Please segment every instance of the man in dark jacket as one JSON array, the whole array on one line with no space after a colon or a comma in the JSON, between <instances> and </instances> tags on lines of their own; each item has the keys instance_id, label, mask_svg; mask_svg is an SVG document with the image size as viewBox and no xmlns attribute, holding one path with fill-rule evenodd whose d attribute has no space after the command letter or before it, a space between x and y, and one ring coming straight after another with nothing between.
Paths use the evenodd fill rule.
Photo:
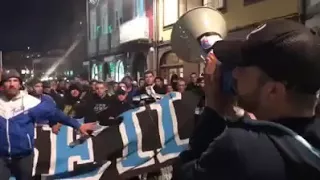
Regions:
<instances>
[{"instance_id":1,"label":"man in dark jacket","mask_svg":"<svg viewBox=\"0 0 320 180\"><path fill-rule=\"evenodd\" d=\"M80 83L76 82L74 83L72 83L69 88L65 93L64 100L64 106L63 111L66 115L75 119L79 119L83 118L88 114L92 112L91 109L86 109L86 102L83 101L84 96L85 98L85 92L84 94L82 86ZM62 125L58 123L59 124L54 125L52 128L53 133L57 134L59 132ZM91 121L85 121L86 123L89 122L93 122Z\"/></svg>"},{"instance_id":2,"label":"man in dark jacket","mask_svg":"<svg viewBox=\"0 0 320 180\"><path fill-rule=\"evenodd\" d=\"M54 85L55 87L55 83L54 81L52 82L45 81L43 82L42 83L43 89L43 93L50 96L51 97L52 97L55 102L57 106L60 110L63 110L64 107L63 96L62 96L58 93L56 91Z\"/></svg>"},{"instance_id":3,"label":"man in dark jacket","mask_svg":"<svg viewBox=\"0 0 320 180\"><path fill-rule=\"evenodd\" d=\"M232 179L287 180L304 179L313 180L320 179L320 156L319 152L320 146L320 121L315 116L315 107L318 100L320 85L318 78L320 74L320 38L315 36L304 26L295 22L286 20L276 20L267 22L249 34L245 42L232 42L220 41L214 45L214 55L210 55L206 67L206 84L213 84L206 87L206 107L202 116L203 123L202 130L195 133L194 144L190 144L190 150L193 157L183 161L182 167L176 169L175 179L192 180L200 180L212 179L227 180ZM216 65L218 59L223 64L234 63L238 66L232 71L235 79L238 104L246 110L253 113L260 119L269 121L253 121L249 118L243 118L244 110L240 111L231 104L233 98L221 92L221 67ZM238 57L226 58L224 47L233 47L227 51L229 55L234 52L240 53ZM203 147L193 152L195 143Z\"/></svg>"},{"instance_id":4,"label":"man in dark jacket","mask_svg":"<svg viewBox=\"0 0 320 180\"><path fill-rule=\"evenodd\" d=\"M108 95L107 84L103 82L99 81L97 81L95 85L95 93L91 95L93 96L90 98L85 99L85 110L84 114L85 122L94 122L98 121L97 116L100 113L108 109L110 105L112 102L112 98Z\"/></svg>"},{"instance_id":5,"label":"man in dark jacket","mask_svg":"<svg viewBox=\"0 0 320 180\"><path fill-rule=\"evenodd\" d=\"M122 120L117 118L120 114L133 108L135 107L129 103L127 98L128 94L127 89L126 89L123 87L119 87L119 88L115 93L108 108L101 112L96 114L101 125L107 126L118 125L122 122Z\"/></svg>"}]
</instances>

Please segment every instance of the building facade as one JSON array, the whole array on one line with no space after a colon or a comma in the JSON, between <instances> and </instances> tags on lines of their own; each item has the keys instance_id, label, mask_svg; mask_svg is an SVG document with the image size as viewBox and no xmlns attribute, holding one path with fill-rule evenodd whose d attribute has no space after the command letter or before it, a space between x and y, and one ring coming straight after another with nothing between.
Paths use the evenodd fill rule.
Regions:
<instances>
[{"instance_id":1,"label":"building facade","mask_svg":"<svg viewBox=\"0 0 320 180\"><path fill-rule=\"evenodd\" d=\"M308 0L304 6L306 15L305 16L305 23L307 27L312 28L319 36L320 32L320 0Z\"/></svg>"},{"instance_id":2,"label":"building facade","mask_svg":"<svg viewBox=\"0 0 320 180\"><path fill-rule=\"evenodd\" d=\"M156 57L157 62L155 62L158 74L169 81L172 74L176 74L182 77L188 77L191 72L201 73L204 66L203 64L191 63L185 62L177 57L172 50L170 44L170 39L172 26L182 14L191 9L200 6L209 6L219 10L222 12L227 22L229 33L227 38L232 39L243 39L257 24L270 19L283 18L288 18L296 20L300 19L300 0L219 0L156 0L157 14L156 39L159 43L156 49L157 54Z\"/></svg>"},{"instance_id":3,"label":"building facade","mask_svg":"<svg viewBox=\"0 0 320 180\"><path fill-rule=\"evenodd\" d=\"M111 79L119 82L125 75L130 75L137 79L142 76L142 73L148 68L150 60L154 57L152 49L154 36L153 31L154 27L153 18L153 0L133 0L129 1L123 0L93 0L88 2L87 10L88 24L87 32L88 38L87 49L89 59L83 64L90 72L90 79L106 80Z\"/></svg>"}]
</instances>

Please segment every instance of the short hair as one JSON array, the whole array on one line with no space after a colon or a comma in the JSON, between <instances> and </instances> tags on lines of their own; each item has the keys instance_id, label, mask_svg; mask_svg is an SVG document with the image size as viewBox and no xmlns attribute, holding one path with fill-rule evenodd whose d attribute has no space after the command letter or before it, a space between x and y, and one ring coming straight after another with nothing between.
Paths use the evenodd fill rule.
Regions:
<instances>
[{"instance_id":1,"label":"short hair","mask_svg":"<svg viewBox=\"0 0 320 180\"><path fill-rule=\"evenodd\" d=\"M134 79L130 76L124 76L121 81L125 81L123 80L128 79L132 82L133 80Z\"/></svg>"},{"instance_id":2,"label":"short hair","mask_svg":"<svg viewBox=\"0 0 320 180\"><path fill-rule=\"evenodd\" d=\"M192 72L190 75L190 77L193 75L197 75L197 73L196 72Z\"/></svg>"},{"instance_id":3,"label":"short hair","mask_svg":"<svg viewBox=\"0 0 320 180\"><path fill-rule=\"evenodd\" d=\"M315 108L317 104L319 99L317 94L311 95L313 94L305 94L288 90L287 91L287 98L290 103L296 107L300 109L311 109Z\"/></svg>"},{"instance_id":4,"label":"short hair","mask_svg":"<svg viewBox=\"0 0 320 180\"><path fill-rule=\"evenodd\" d=\"M145 79L144 78L140 78L139 81L140 82L141 81L145 81Z\"/></svg>"},{"instance_id":5,"label":"short hair","mask_svg":"<svg viewBox=\"0 0 320 180\"><path fill-rule=\"evenodd\" d=\"M122 82L120 82L118 83L119 87L121 83L122 84L126 86L127 87L126 83Z\"/></svg>"},{"instance_id":6,"label":"short hair","mask_svg":"<svg viewBox=\"0 0 320 180\"><path fill-rule=\"evenodd\" d=\"M294 106L299 108L296 109L308 109L315 108L316 105L318 101L318 94L306 94L294 91L286 88L287 96L287 100ZM263 72L264 73L260 73L259 82L260 85L263 85L269 81L273 79Z\"/></svg>"},{"instance_id":7,"label":"short hair","mask_svg":"<svg viewBox=\"0 0 320 180\"><path fill-rule=\"evenodd\" d=\"M101 84L105 86L106 88L108 85L106 82L102 81L96 81L96 84Z\"/></svg>"},{"instance_id":8,"label":"short hair","mask_svg":"<svg viewBox=\"0 0 320 180\"><path fill-rule=\"evenodd\" d=\"M91 85L98 82L99 81L94 79L90 81L89 84Z\"/></svg>"},{"instance_id":9,"label":"short hair","mask_svg":"<svg viewBox=\"0 0 320 180\"><path fill-rule=\"evenodd\" d=\"M144 75L151 74L153 77L154 75L154 73L150 70L148 70L144 72Z\"/></svg>"},{"instance_id":10,"label":"short hair","mask_svg":"<svg viewBox=\"0 0 320 180\"><path fill-rule=\"evenodd\" d=\"M184 78L180 77L176 80L186 82Z\"/></svg>"},{"instance_id":11,"label":"short hair","mask_svg":"<svg viewBox=\"0 0 320 180\"><path fill-rule=\"evenodd\" d=\"M165 80L163 78L158 76L158 77L155 78L156 81L157 79L163 82Z\"/></svg>"}]
</instances>

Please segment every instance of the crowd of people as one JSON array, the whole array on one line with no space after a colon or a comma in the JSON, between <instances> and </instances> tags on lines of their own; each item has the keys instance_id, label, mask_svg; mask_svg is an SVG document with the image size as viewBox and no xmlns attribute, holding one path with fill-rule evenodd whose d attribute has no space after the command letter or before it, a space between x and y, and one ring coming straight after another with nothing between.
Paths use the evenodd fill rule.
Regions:
<instances>
[{"instance_id":1,"label":"crowd of people","mask_svg":"<svg viewBox=\"0 0 320 180\"><path fill-rule=\"evenodd\" d=\"M117 118L121 113L131 109L158 101L165 95L173 91L181 92L188 91L193 91L204 98L204 93L203 89L204 85L204 78L195 73L191 73L188 81L173 73L169 84L165 83L163 78L155 76L153 72L149 71L146 71L143 78L139 79L137 83L131 76L126 76L119 82L112 81L108 82L94 80L88 81L80 78L70 81L62 80L42 81L38 79L34 79L25 84L26 89L30 95L32 95L44 101L54 101L59 109L61 109L67 116L77 119L83 119L85 123L89 123L98 121L102 126L113 126L121 124L121 119ZM195 112L195 118L199 117L204 106L204 101L202 100ZM59 123L52 126L52 132L58 134L62 124ZM158 171L154 173L150 173L145 176L161 176L161 172Z\"/></svg>"},{"instance_id":2,"label":"crowd of people","mask_svg":"<svg viewBox=\"0 0 320 180\"><path fill-rule=\"evenodd\" d=\"M103 82L94 80L89 82L77 78L74 82L60 81L42 82L36 79L25 84L26 92L21 90L21 77L16 73L5 72L2 76L1 81L4 94L0 98L0 177L9 177L12 171L16 177L30 177L30 167L33 148L33 133L32 122L42 123L45 118L52 127L54 133L58 133L62 123L79 130L83 134L87 134L91 129L91 123L97 121L101 124L111 126L118 125L122 121L116 118L121 112L157 101L164 95L172 91L193 91L202 97L195 112L199 121L190 139L189 148L182 152L173 166L173 180L206 180L213 179L230 180L234 179L249 180L320 180L320 122L316 114L320 91L320 82L317 78L320 74L320 38L312 33L309 29L298 23L287 20L275 20L266 23L248 36L245 42L233 42L223 41L229 48L218 49L212 54L207 57L204 77L198 77L196 73L191 73L189 82L173 74L169 84L165 84L163 79L154 75L151 71L146 71L143 78L136 82L129 76L124 77L121 82ZM223 68L225 64L234 66L231 72L234 82L233 87L234 94L228 94L223 91ZM29 109L28 114L18 114L25 111L20 108L24 102ZM27 125L27 136L19 131L23 125ZM73 119L84 119L85 124L81 125ZM155 178L160 172L147 173ZM225 54L231 54L233 57L226 57Z\"/></svg>"},{"instance_id":3,"label":"crowd of people","mask_svg":"<svg viewBox=\"0 0 320 180\"><path fill-rule=\"evenodd\" d=\"M33 101L39 103L39 106L46 106L46 111L57 112L52 115L42 116L41 120L36 121L36 125L49 124L53 133L58 134L62 125L68 125L77 129L81 128L78 120L84 120L84 129L80 129L84 135L87 131L93 128L93 124L98 121L100 125L107 126L116 126L120 124L122 120L117 117L125 111L155 102L159 100L165 95L173 91L177 91L182 93L185 91L193 91L204 97L204 81L203 77L198 77L196 73L191 73L189 82L173 73L170 83L166 84L163 78L155 76L153 72L147 70L144 74L144 77L136 81L131 76L126 76L119 82L111 81L107 82L95 80L88 81L77 77L73 80L62 80L42 81L38 78L34 78L26 82L23 82L19 73L14 70L4 70L2 74L2 90L4 97L4 102L9 103L17 96L23 95L29 98L27 102L25 98L21 98L21 102L32 105ZM4 170L7 166L14 167L19 173L16 177L30 175L30 168L17 168L10 163L5 163L5 166L0 168L0 170ZM22 162L25 167L30 167L32 154L29 154L27 162ZM33 147L33 133L30 129L30 137L27 139ZM161 176L161 172L158 171L154 173L150 173L145 176ZM203 104L199 103L198 113L199 115L202 107L203 109ZM11 153L7 151L7 156ZM26 171L21 173L22 170ZM9 171L6 175L10 174ZM56 119L62 119L59 121Z\"/></svg>"},{"instance_id":4,"label":"crowd of people","mask_svg":"<svg viewBox=\"0 0 320 180\"><path fill-rule=\"evenodd\" d=\"M170 84L165 84L164 79L160 77L155 77L152 71L146 71L144 74L144 78L139 79L138 83L131 76L126 76L119 82L112 81L106 82L95 80L88 81L78 78L72 81L61 80L59 81L47 81L43 82L38 79L34 79L27 83L26 86L28 93L43 100L51 98L56 102L58 108L62 110L66 114L71 117L78 119L84 118L84 122L92 122L99 121L101 125L116 125L120 123L116 118L121 113L133 108L152 103L161 99L164 95L173 91L183 92L186 91L194 91L200 95L204 95L203 90L204 84L204 80L202 77L198 77L196 73L191 73L189 82L173 73ZM53 132L58 133L60 125L53 126Z\"/></svg>"}]
</instances>

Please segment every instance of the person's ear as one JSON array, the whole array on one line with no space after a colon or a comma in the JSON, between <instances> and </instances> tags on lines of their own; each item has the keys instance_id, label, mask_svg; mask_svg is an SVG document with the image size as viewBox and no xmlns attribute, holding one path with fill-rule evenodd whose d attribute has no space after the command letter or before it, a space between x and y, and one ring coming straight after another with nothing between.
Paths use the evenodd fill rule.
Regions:
<instances>
[{"instance_id":1,"label":"person's ear","mask_svg":"<svg viewBox=\"0 0 320 180\"><path fill-rule=\"evenodd\" d=\"M286 89L283 83L280 82L270 81L266 83L265 84L263 87L264 94L267 94L268 98L272 100L279 100L284 97L285 97L286 91Z\"/></svg>"}]
</instances>

